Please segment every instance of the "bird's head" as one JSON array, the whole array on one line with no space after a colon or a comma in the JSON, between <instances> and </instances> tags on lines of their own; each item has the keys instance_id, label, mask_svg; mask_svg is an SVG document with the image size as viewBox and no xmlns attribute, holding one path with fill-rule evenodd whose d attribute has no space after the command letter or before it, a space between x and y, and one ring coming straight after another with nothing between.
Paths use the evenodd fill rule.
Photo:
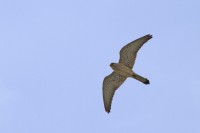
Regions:
<instances>
[{"instance_id":1,"label":"bird's head","mask_svg":"<svg viewBox=\"0 0 200 133\"><path fill-rule=\"evenodd\" d=\"M110 66L111 68L115 67L117 63L111 63Z\"/></svg>"}]
</instances>

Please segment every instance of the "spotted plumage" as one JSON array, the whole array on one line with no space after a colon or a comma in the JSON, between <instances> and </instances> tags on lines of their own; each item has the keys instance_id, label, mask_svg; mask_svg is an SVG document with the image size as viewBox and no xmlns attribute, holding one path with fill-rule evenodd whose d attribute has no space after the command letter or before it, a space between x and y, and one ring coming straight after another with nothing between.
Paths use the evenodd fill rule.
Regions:
<instances>
[{"instance_id":1,"label":"spotted plumage","mask_svg":"<svg viewBox=\"0 0 200 133\"><path fill-rule=\"evenodd\" d=\"M131 42L125 46L120 50L120 56L119 63L111 63L110 66L113 70L113 72L109 75L104 78L103 83L103 96L105 111L109 113L111 109L111 105L114 93L123 83L128 77L131 77L145 84L149 84L149 80L135 73L132 69L134 65L138 50L142 47L145 42L152 38L152 35L146 35L142 37L137 39L136 40Z\"/></svg>"}]
</instances>

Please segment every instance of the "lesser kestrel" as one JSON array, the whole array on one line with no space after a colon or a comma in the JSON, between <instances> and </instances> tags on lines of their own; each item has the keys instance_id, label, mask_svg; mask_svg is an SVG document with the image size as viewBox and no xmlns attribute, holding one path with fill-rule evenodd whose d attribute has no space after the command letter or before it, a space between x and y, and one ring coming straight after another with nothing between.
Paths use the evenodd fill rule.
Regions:
<instances>
[{"instance_id":1,"label":"lesser kestrel","mask_svg":"<svg viewBox=\"0 0 200 133\"><path fill-rule=\"evenodd\" d=\"M125 46L120 50L120 56L119 63L111 63L110 66L113 70L113 72L109 75L104 78L103 85L103 96L105 111L109 113L111 109L111 105L113 97L113 96L115 92L125 80L129 77L133 78L145 84L149 84L150 83L148 79L141 76L135 73L132 69L135 62L136 56L138 51L143 45L146 42L153 37L151 36L153 35L146 35L142 37L135 40L131 42Z\"/></svg>"}]
</instances>

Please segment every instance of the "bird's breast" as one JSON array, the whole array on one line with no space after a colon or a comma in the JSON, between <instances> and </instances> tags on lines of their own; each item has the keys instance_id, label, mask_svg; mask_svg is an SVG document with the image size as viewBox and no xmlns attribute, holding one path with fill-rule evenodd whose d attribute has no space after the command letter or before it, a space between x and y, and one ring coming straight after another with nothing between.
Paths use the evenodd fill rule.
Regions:
<instances>
[{"instance_id":1,"label":"bird's breast","mask_svg":"<svg viewBox=\"0 0 200 133\"><path fill-rule=\"evenodd\" d=\"M123 64L119 63L115 65L116 66L111 68L115 71L115 72L119 74L127 77L131 77L133 74L133 73L132 69L131 69Z\"/></svg>"}]
</instances>

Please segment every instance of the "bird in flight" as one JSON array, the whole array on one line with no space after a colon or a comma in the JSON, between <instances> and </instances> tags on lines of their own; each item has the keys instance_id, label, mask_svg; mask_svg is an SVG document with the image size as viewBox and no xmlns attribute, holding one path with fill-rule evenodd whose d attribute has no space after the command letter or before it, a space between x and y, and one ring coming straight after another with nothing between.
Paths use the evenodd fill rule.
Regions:
<instances>
[{"instance_id":1,"label":"bird in flight","mask_svg":"<svg viewBox=\"0 0 200 133\"><path fill-rule=\"evenodd\" d=\"M109 75L104 78L103 83L103 97L105 110L108 114L109 113L111 109L111 105L113 97L115 92L125 80L129 77L133 78L145 84L150 84L149 80L135 73L132 69L135 62L136 56L138 51L143 45L145 43L150 39L152 38L152 35L146 35L142 37L135 40L131 42L125 46L120 50L120 56L119 63L111 63L110 66L113 70L113 72Z\"/></svg>"}]
</instances>

